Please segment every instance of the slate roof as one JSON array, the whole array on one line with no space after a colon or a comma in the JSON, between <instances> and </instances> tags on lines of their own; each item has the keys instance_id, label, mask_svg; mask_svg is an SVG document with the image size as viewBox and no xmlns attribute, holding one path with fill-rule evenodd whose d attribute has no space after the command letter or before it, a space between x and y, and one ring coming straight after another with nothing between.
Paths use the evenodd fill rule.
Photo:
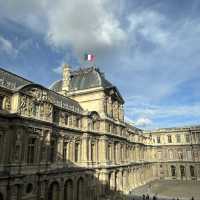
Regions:
<instances>
[{"instance_id":1,"label":"slate roof","mask_svg":"<svg viewBox=\"0 0 200 200\"><path fill-rule=\"evenodd\" d=\"M11 90L12 92L16 92L21 90L22 89L27 86L33 87L41 85L36 84L33 82L23 78L17 75L2 68L0 68L0 87L2 87ZM57 93L42 86L41 86L47 90L48 90L49 95L51 96L54 104L59 107L76 112L77 112L81 113L83 110L78 102L74 100Z\"/></svg>"},{"instance_id":2,"label":"slate roof","mask_svg":"<svg viewBox=\"0 0 200 200\"><path fill-rule=\"evenodd\" d=\"M33 83L34 82L32 82L21 77L13 73L9 72L4 69L0 67L0 86L11 90L15 90L20 87L25 85Z\"/></svg>"},{"instance_id":3,"label":"slate roof","mask_svg":"<svg viewBox=\"0 0 200 200\"><path fill-rule=\"evenodd\" d=\"M106 88L115 87L107 80L106 80L103 73L98 70L100 69L93 67L89 67L91 68L81 69L71 72L70 91L82 90L91 88L100 87ZM50 86L50 89L55 90L53 91L60 92L62 89L62 80L59 80L55 82Z\"/></svg>"}]
</instances>

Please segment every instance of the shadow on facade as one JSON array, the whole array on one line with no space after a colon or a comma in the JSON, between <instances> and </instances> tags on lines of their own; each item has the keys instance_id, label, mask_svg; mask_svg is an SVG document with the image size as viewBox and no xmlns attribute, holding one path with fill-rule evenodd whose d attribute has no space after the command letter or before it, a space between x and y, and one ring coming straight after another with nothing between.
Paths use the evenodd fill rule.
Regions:
<instances>
[{"instance_id":1,"label":"shadow on facade","mask_svg":"<svg viewBox=\"0 0 200 200\"><path fill-rule=\"evenodd\" d=\"M1 172L3 176L1 176L1 187L0 200L19 200L23 199L38 200L99 200L110 199L114 200L128 199L128 195L124 194L126 182L125 183L119 182L122 181L117 174L122 172L115 169L115 175L114 180L111 180L111 174L101 168L92 168L80 167L69 161L63 162L62 164L60 161L51 164L48 163L39 165L27 165L5 166L4 171Z\"/></svg>"},{"instance_id":2,"label":"shadow on facade","mask_svg":"<svg viewBox=\"0 0 200 200\"><path fill-rule=\"evenodd\" d=\"M117 165L109 166L101 166L100 162L96 167L90 163L88 168L83 166L87 163L82 163L81 159L77 158L74 158L78 160L76 163L69 160L65 160L56 146L52 141L44 142L43 137L40 137L34 133L29 133L30 130L26 128L24 138L20 138L17 134L19 128L19 124L5 125L5 117L0 125L1 130L3 130L7 138L5 143L1 143L0 187L0 200L79 200L125 199L129 198L126 194L131 187L128 181L130 178L127 173L128 167L127 165L121 166ZM18 122L22 125L22 124L21 120ZM21 143L18 141L26 141Z\"/></svg>"}]
</instances>

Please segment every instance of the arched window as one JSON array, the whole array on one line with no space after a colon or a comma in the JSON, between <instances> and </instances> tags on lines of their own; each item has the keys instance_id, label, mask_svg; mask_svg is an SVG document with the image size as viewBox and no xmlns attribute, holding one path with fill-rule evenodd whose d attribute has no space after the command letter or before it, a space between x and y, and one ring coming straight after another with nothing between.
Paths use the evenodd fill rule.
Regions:
<instances>
[{"instance_id":1,"label":"arched window","mask_svg":"<svg viewBox=\"0 0 200 200\"><path fill-rule=\"evenodd\" d=\"M171 168L171 174L173 177L176 176L176 167L172 165Z\"/></svg>"},{"instance_id":2,"label":"arched window","mask_svg":"<svg viewBox=\"0 0 200 200\"><path fill-rule=\"evenodd\" d=\"M48 200L60 200L59 195L60 197L59 192L59 184L57 182L53 182L53 184L52 182L49 188Z\"/></svg>"},{"instance_id":3,"label":"arched window","mask_svg":"<svg viewBox=\"0 0 200 200\"><path fill-rule=\"evenodd\" d=\"M194 166L191 165L190 168L190 173L191 177L195 177L195 173Z\"/></svg>"},{"instance_id":4,"label":"arched window","mask_svg":"<svg viewBox=\"0 0 200 200\"><path fill-rule=\"evenodd\" d=\"M181 177L184 177L185 175L185 168L182 164L180 167Z\"/></svg>"},{"instance_id":5,"label":"arched window","mask_svg":"<svg viewBox=\"0 0 200 200\"><path fill-rule=\"evenodd\" d=\"M84 191L84 183L83 178L79 178L77 182L77 200L85 200Z\"/></svg>"},{"instance_id":6,"label":"arched window","mask_svg":"<svg viewBox=\"0 0 200 200\"><path fill-rule=\"evenodd\" d=\"M64 200L73 200L73 181L70 179L66 181L64 187Z\"/></svg>"}]
</instances>

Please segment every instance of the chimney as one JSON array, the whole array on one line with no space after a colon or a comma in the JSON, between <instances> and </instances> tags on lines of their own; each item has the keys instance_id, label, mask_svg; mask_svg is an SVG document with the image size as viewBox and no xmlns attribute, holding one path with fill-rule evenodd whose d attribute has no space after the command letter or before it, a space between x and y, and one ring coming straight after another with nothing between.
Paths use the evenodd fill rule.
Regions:
<instances>
[{"instance_id":1,"label":"chimney","mask_svg":"<svg viewBox=\"0 0 200 200\"><path fill-rule=\"evenodd\" d=\"M70 66L68 64L64 64L63 67L63 78L62 87L62 91L63 95L66 95L67 92L69 92L70 86Z\"/></svg>"}]
</instances>

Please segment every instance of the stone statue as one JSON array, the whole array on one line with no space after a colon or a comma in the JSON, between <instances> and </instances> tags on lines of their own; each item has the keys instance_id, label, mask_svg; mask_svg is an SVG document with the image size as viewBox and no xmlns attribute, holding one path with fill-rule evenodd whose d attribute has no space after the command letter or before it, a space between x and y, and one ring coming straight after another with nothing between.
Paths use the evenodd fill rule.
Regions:
<instances>
[{"instance_id":1,"label":"stone statue","mask_svg":"<svg viewBox=\"0 0 200 200\"><path fill-rule=\"evenodd\" d=\"M51 104L47 104L46 115L49 119L52 115L53 107Z\"/></svg>"},{"instance_id":2,"label":"stone statue","mask_svg":"<svg viewBox=\"0 0 200 200\"><path fill-rule=\"evenodd\" d=\"M64 124L65 122L65 113L64 112L60 112L60 120L61 124Z\"/></svg>"},{"instance_id":3,"label":"stone statue","mask_svg":"<svg viewBox=\"0 0 200 200\"><path fill-rule=\"evenodd\" d=\"M25 95L21 97L20 100L20 104L19 109L21 113L25 114L27 110L27 95L26 97Z\"/></svg>"},{"instance_id":4,"label":"stone statue","mask_svg":"<svg viewBox=\"0 0 200 200\"><path fill-rule=\"evenodd\" d=\"M33 110L34 104L32 100L30 99L29 98L28 105L28 115L31 116L33 115Z\"/></svg>"},{"instance_id":5,"label":"stone statue","mask_svg":"<svg viewBox=\"0 0 200 200\"><path fill-rule=\"evenodd\" d=\"M10 111L11 107L11 101L10 97L7 97L7 95L4 99L3 105L5 110Z\"/></svg>"}]
</instances>

